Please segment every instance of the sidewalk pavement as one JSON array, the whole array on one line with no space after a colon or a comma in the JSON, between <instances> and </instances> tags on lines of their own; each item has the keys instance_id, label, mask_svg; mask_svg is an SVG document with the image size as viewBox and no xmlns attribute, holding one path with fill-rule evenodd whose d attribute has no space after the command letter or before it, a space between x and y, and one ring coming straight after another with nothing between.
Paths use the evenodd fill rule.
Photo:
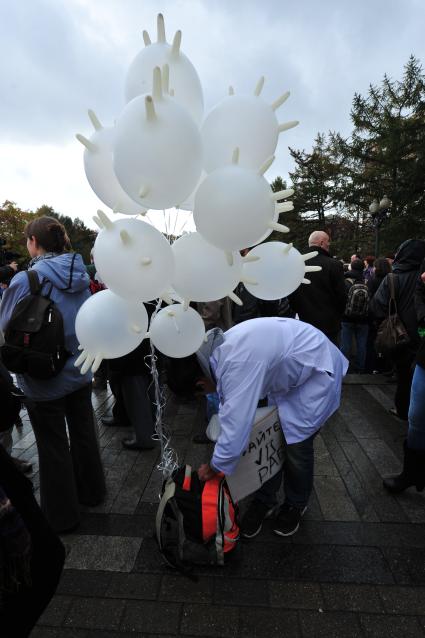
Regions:
<instances>
[{"instance_id":1,"label":"sidewalk pavement","mask_svg":"<svg viewBox=\"0 0 425 638\"><path fill-rule=\"evenodd\" d=\"M316 439L315 489L298 534L286 539L273 535L267 521L261 534L251 542L241 543L239 553L225 568L197 568L197 583L164 566L153 539L153 523L161 484L157 451L134 452L121 449L121 438L127 434L126 428L103 428L99 419L111 406L112 398L108 391L93 393L108 489L106 501L101 507L85 509L78 534L62 538L69 552L59 589L31 636L35 638L116 638L150 636L160 638L175 636L222 638L278 638L425 637L425 494L410 490L399 496L390 495L382 489L382 477L399 470L406 425L388 413L395 387L379 376L347 376L340 410L332 417ZM180 462L190 462L194 468L209 459L211 446L191 444L192 436L201 430L204 418L199 403L176 404L170 401L165 412ZM38 486L37 449L26 415L23 430L15 433L14 454L34 464L33 481Z\"/></svg>"}]
</instances>

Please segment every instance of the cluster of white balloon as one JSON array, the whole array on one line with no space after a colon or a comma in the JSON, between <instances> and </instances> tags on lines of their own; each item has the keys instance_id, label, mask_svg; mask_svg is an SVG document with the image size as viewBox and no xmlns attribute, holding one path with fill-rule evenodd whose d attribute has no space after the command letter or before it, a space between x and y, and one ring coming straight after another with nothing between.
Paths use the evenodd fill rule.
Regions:
<instances>
[{"instance_id":1,"label":"cluster of white balloon","mask_svg":"<svg viewBox=\"0 0 425 638\"><path fill-rule=\"evenodd\" d=\"M253 95L237 96L231 86L228 95L203 119L203 93L196 70L181 50L181 31L177 32L171 45L166 42L164 22L161 13L158 17L158 40L153 44L147 32L143 34L145 47L132 62L126 80L126 105L113 127L104 128L91 110L89 116L95 130L90 139L76 135L85 146L84 159L86 177L97 196L115 212L131 215L144 215L148 209L161 210L174 206L192 209L197 232L183 235L172 244L153 225L136 218L123 218L113 222L102 210L94 219L100 228L93 250L96 269L108 289L93 296L80 309L76 322L76 331L82 352L76 363L84 374L90 367L95 371L104 358L114 358L130 353L147 335L160 352L173 357L189 356L199 348L205 335L203 320L188 303L212 301L228 296L236 303L241 303L233 292L240 280L257 298L269 300L281 298L293 292L302 282L310 284L304 273L319 269L304 262L316 253L302 255L290 244L279 242L262 243L274 229L283 232L290 230L277 222L280 213L292 210L293 202L277 203L293 195L293 189L273 193L264 175L273 162L279 133L297 125L296 120L279 125L275 112L289 97L287 92L270 105L261 97L264 77L258 82ZM169 305L153 315L150 327L143 302L161 298ZM244 258L240 256L240 249L257 246Z\"/></svg>"}]
</instances>

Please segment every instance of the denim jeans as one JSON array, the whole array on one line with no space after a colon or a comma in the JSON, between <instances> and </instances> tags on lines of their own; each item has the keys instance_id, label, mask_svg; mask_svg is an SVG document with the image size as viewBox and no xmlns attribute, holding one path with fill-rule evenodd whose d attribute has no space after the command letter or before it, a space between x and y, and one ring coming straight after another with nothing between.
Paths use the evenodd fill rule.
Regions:
<instances>
[{"instance_id":1,"label":"denim jeans","mask_svg":"<svg viewBox=\"0 0 425 638\"><path fill-rule=\"evenodd\" d=\"M255 495L256 500L260 501L269 507L273 507L277 502L276 496L283 478L283 482L285 494L285 502L301 509L307 505L313 486L314 454L313 443L316 433L303 441L293 444L287 445L285 450L286 454L283 470L280 471L260 488Z\"/></svg>"},{"instance_id":2,"label":"denim jeans","mask_svg":"<svg viewBox=\"0 0 425 638\"><path fill-rule=\"evenodd\" d=\"M408 447L414 449L425 450L425 369L418 365L416 365L414 372L410 398L410 403L408 417L409 422L408 433Z\"/></svg>"},{"instance_id":3,"label":"denim jeans","mask_svg":"<svg viewBox=\"0 0 425 638\"><path fill-rule=\"evenodd\" d=\"M353 369L357 372L364 372L366 356L367 340L369 328L368 324L364 324L348 322L342 322L341 339L341 350L345 357L350 360L353 336L356 343L356 353L353 364Z\"/></svg>"}]
</instances>

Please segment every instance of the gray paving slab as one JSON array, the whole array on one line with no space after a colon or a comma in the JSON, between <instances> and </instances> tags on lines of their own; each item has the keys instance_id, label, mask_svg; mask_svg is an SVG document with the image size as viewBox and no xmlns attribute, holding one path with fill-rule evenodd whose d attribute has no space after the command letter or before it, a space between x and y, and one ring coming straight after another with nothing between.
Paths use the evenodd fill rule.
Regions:
<instances>
[{"instance_id":1,"label":"gray paving slab","mask_svg":"<svg viewBox=\"0 0 425 638\"><path fill-rule=\"evenodd\" d=\"M109 390L93 393L93 405L99 425L99 440L107 478L108 495L103 506L83 509L81 527L75 535L63 538L69 552L64 573L56 594L33 634L37 638L114 638L150 636L169 638L177 635L215 637L280 637L425 636L425 495L411 490L394 498L382 489L382 476L399 470L405 424L387 414L393 399L394 387L387 379L353 374L344 384L342 408L332 416L315 441L316 459L314 490L300 530L294 537L282 539L272 533L272 522L266 521L262 534L249 543L240 544L236 556L222 569L199 567L194 570L195 581L169 570L161 559L152 532L162 478L157 469L157 452L137 453L122 450L121 439L131 430L101 426L101 416L109 412L113 401ZM204 404L198 401L178 404L169 399L164 413L180 463L189 462L195 467L209 459L213 446L193 444L192 436L205 428ZM32 478L37 489L39 479L36 445L28 418L23 411L24 428L14 433L15 454L34 463Z\"/></svg>"}]
</instances>

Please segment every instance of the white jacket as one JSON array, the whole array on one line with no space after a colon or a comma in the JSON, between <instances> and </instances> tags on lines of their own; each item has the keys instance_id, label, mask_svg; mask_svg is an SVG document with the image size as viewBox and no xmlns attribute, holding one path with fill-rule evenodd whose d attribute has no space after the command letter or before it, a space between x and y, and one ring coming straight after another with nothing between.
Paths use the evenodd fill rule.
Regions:
<instances>
[{"instance_id":1,"label":"white jacket","mask_svg":"<svg viewBox=\"0 0 425 638\"><path fill-rule=\"evenodd\" d=\"M244 322L224 333L224 343L213 351L210 361L211 367L217 381L217 389L220 399L219 415L221 432L216 443L211 463L212 467L227 474L232 474L248 441L259 399L268 396L269 405L276 405L286 442L291 444L305 440L318 430L339 406L340 402L342 378L347 371L348 361L323 333L309 324L297 320L273 317L255 319Z\"/></svg>"}]
</instances>

